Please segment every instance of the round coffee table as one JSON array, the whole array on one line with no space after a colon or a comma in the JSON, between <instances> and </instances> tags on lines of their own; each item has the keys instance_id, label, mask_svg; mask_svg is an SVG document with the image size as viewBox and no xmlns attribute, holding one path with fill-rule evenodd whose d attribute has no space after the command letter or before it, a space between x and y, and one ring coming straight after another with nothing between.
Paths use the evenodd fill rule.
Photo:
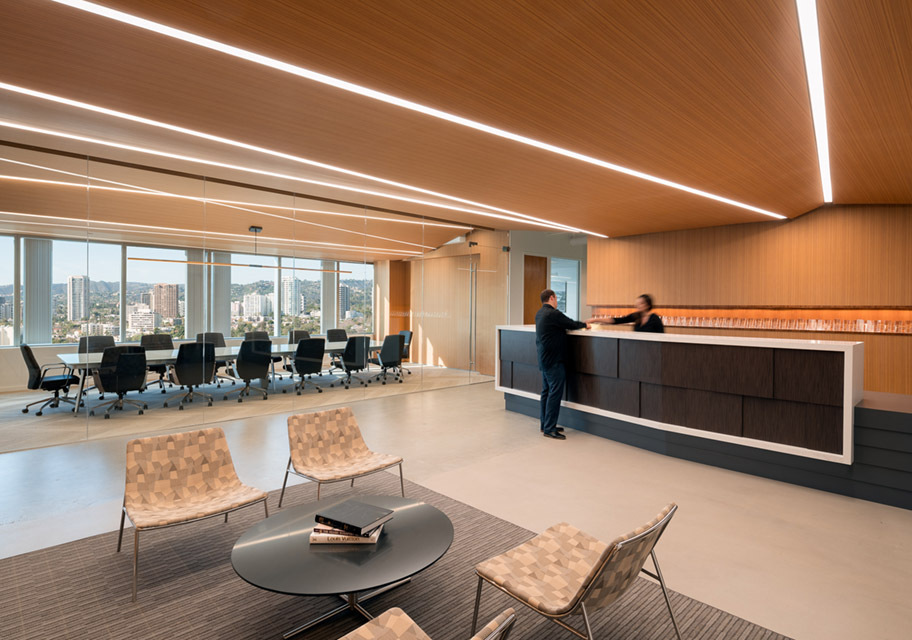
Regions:
<instances>
[{"instance_id":1,"label":"round coffee table","mask_svg":"<svg viewBox=\"0 0 912 640\"><path fill-rule=\"evenodd\" d=\"M393 496L353 496L359 501L393 510L396 514L387 522L377 544L339 545L310 545L309 538L315 524L314 516L319 511L348 499L329 500L288 508L259 522L242 535L233 547L231 558L233 568L242 579L260 588L284 594L306 596L340 595L346 603L284 634L288 638L346 610L356 611L371 620L373 616L359 604L403 583L438 560L453 542L453 526L448 517L435 507L419 501Z\"/></svg>"}]
</instances>

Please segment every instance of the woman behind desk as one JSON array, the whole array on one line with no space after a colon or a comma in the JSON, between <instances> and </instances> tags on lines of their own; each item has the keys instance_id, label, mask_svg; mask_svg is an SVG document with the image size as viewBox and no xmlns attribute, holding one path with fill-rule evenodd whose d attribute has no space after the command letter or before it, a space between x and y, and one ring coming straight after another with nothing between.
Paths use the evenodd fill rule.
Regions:
<instances>
[{"instance_id":1,"label":"woman behind desk","mask_svg":"<svg viewBox=\"0 0 912 640\"><path fill-rule=\"evenodd\" d=\"M653 305L652 297L648 294L643 294L637 298L635 304L637 309L634 313L620 317L593 317L585 322L590 323L623 324L630 323L634 323L633 331L642 332L647 332L664 333L664 326L659 315L652 313Z\"/></svg>"}]
</instances>

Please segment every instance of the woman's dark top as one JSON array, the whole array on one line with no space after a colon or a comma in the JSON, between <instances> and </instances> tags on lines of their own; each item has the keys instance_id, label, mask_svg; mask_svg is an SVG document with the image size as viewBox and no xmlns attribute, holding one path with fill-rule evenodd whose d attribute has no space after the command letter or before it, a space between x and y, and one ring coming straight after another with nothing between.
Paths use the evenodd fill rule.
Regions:
<instances>
[{"instance_id":1,"label":"woman's dark top","mask_svg":"<svg viewBox=\"0 0 912 640\"><path fill-rule=\"evenodd\" d=\"M652 312L644 324L639 324L640 313L635 312L622 317L617 317L613 318L615 324L634 323L633 331L642 332L647 332L664 333L664 326L659 316Z\"/></svg>"}]
</instances>

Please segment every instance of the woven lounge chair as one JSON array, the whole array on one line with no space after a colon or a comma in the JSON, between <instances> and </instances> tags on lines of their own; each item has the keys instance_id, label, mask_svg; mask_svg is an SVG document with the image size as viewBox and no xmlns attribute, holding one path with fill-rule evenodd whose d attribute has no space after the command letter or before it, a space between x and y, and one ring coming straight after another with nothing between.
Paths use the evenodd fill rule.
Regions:
<instances>
[{"instance_id":1,"label":"woven lounge chair","mask_svg":"<svg viewBox=\"0 0 912 640\"><path fill-rule=\"evenodd\" d=\"M196 431L135 439L127 443L125 492L117 550L121 550L125 518L129 517L134 526L134 539L132 601L136 600L137 585L139 532L182 524L224 514L226 523L229 512L261 502L268 518L267 493L245 485L237 477L224 433L219 427Z\"/></svg>"},{"instance_id":2,"label":"woven lounge chair","mask_svg":"<svg viewBox=\"0 0 912 640\"><path fill-rule=\"evenodd\" d=\"M640 572L657 580L661 586L677 638L681 638L654 549L655 545L677 509L673 502L667 506L652 521L607 544L566 523L560 523L513 549L479 564L475 569L479 579L472 628L475 629L483 584L487 582L584 640L593 640L590 622L591 613L614 602L632 585ZM565 622L566 617L581 614L585 627L585 634ZM648 556L652 557L656 572L652 573L643 567Z\"/></svg>"},{"instance_id":3,"label":"woven lounge chair","mask_svg":"<svg viewBox=\"0 0 912 640\"><path fill-rule=\"evenodd\" d=\"M348 406L336 409L290 416L288 422L290 456L279 501L281 507L289 473L317 482L317 500L320 499L321 484L350 480L353 486L355 479L399 465L401 493L404 498L404 480L402 474L402 457L372 452L365 443L352 411Z\"/></svg>"},{"instance_id":4,"label":"woven lounge chair","mask_svg":"<svg viewBox=\"0 0 912 640\"><path fill-rule=\"evenodd\" d=\"M429 636L406 614L400 608L392 608L379 616L339 639L340 640L431 640ZM515 622L515 614L513 608L508 608L472 637L471 640L506 640Z\"/></svg>"}]
</instances>

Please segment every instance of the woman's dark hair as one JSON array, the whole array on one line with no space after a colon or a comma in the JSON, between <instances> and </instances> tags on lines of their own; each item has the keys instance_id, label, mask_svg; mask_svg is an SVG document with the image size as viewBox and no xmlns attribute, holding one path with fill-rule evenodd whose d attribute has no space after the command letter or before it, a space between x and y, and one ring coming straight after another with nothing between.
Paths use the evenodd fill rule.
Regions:
<instances>
[{"instance_id":1,"label":"woman's dark hair","mask_svg":"<svg viewBox=\"0 0 912 640\"><path fill-rule=\"evenodd\" d=\"M648 310L652 310L653 308L653 301L652 297L648 294L642 294L638 297L643 299L646 304L648 308Z\"/></svg>"}]
</instances>

